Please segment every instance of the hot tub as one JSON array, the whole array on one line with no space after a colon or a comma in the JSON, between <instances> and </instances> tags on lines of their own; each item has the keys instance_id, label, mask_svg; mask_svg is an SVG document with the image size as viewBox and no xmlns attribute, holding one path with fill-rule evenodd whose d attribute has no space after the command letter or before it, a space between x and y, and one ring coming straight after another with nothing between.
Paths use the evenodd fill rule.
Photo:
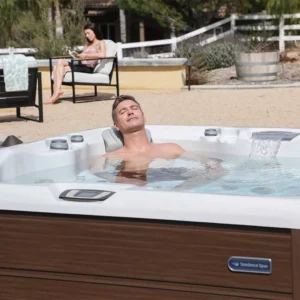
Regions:
<instances>
[{"instance_id":1,"label":"hot tub","mask_svg":"<svg viewBox=\"0 0 300 300\"><path fill-rule=\"evenodd\" d=\"M104 128L90 130L0 149L0 210L0 281L1 299L197 299L300 299L300 290L298 286L300 263L300 204L297 183L298 175L296 166L300 156L300 129L175 126L148 126L154 142L176 142L187 150L222 159L237 157L244 163L252 155L256 161L271 157L278 167L284 165L282 182L276 177L272 187L259 184L259 180L252 186L241 189L233 184L231 173L207 186L177 189L151 183L142 187L131 184L117 184L96 176L86 176L93 158L104 153L105 149L101 134ZM284 193L277 192L284 186ZM267 159L265 169L271 163ZM223 189L214 192L220 185Z\"/></svg>"}]
</instances>

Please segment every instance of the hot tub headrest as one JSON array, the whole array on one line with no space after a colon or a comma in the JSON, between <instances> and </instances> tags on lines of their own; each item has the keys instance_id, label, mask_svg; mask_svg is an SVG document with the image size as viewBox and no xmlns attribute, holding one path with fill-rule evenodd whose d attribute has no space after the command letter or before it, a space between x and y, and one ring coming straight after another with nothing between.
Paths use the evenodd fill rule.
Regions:
<instances>
[{"instance_id":1,"label":"hot tub headrest","mask_svg":"<svg viewBox=\"0 0 300 300\"><path fill-rule=\"evenodd\" d=\"M113 127L112 127L108 129L107 129L102 132L102 137L104 141L105 147L106 152L112 152L121 148L122 146L123 148L124 142L123 137L121 133ZM150 142L152 142L152 139L150 131L147 129L146 128L146 133Z\"/></svg>"}]
</instances>

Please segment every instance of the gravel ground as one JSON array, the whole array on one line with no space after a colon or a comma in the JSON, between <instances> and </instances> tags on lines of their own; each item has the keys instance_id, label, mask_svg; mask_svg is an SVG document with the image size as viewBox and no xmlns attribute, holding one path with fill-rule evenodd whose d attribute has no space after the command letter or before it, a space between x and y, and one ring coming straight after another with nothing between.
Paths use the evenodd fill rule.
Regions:
<instances>
[{"instance_id":1,"label":"gravel ground","mask_svg":"<svg viewBox=\"0 0 300 300\"><path fill-rule=\"evenodd\" d=\"M280 63L278 69L278 73L277 80L273 81L265 82L251 83L242 81L237 79L236 71L234 66L227 68L218 69L207 72L207 78L208 80L207 85L235 85L254 84L252 85L259 84L264 84L268 85L272 84L288 84L293 83L300 82L300 65L297 61L297 63Z\"/></svg>"},{"instance_id":2,"label":"gravel ground","mask_svg":"<svg viewBox=\"0 0 300 300\"><path fill-rule=\"evenodd\" d=\"M124 93L134 96L141 104L147 120L147 125L183 125L206 126L230 126L292 128L300 128L300 120L299 116L300 106L299 95L300 87L253 89L230 89L226 90L214 89L207 90L157 91L120 90ZM107 90L106 94L102 91L99 101L85 102L74 104L70 101L62 101L55 105L44 105L44 123L38 123L15 118L15 109L0 109L0 136L14 135L24 141L31 141L67 133L113 125L111 117L111 109L113 101L111 99L112 93ZM23 114L37 116L37 109L34 107L22 108ZM46 90L42 92L45 100L50 95L50 91Z\"/></svg>"}]
</instances>

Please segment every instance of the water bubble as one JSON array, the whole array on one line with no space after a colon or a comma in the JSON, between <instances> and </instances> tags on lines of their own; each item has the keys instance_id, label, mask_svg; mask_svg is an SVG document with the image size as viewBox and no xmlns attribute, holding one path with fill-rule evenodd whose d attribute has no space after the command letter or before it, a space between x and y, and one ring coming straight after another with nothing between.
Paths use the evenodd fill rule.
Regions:
<instances>
[{"instance_id":1,"label":"water bubble","mask_svg":"<svg viewBox=\"0 0 300 300\"><path fill-rule=\"evenodd\" d=\"M47 183L51 183L55 182L51 179L41 179L34 182L40 184Z\"/></svg>"},{"instance_id":2,"label":"water bubble","mask_svg":"<svg viewBox=\"0 0 300 300\"><path fill-rule=\"evenodd\" d=\"M229 190L228 191L232 190L236 190L239 188L237 186L225 185L224 185L221 187L225 190Z\"/></svg>"},{"instance_id":3,"label":"water bubble","mask_svg":"<svg viewBox=\"0 0 300 300\"><path fill-rule=\"evenodd\" d=\"M251 191L252 192L258 194L270 194L274 192L274 189L273 189L269 187L254 187L256 188L252 188Z\"/></svg>"}]
</instances>

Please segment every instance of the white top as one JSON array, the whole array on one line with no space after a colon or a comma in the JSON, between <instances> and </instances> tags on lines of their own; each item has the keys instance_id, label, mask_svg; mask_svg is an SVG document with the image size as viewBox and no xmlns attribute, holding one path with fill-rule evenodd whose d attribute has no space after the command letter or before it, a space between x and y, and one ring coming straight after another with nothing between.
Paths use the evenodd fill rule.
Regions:
<instances>
[{"instance_id":1,"label":"white top","mask_svg":"<svg viewBox=\"0 0 300 300\"><path fill-rule=\"evenodd\" d=\"M294 198L251 197L213 194L202 194L179 192L153 191L143 191L133 186L110 184L64 184L60 183L41 186L12 186L4 183L1 187L1 196L0 205L2 210L66 214L74 214L94 216L117 217L147 219L180 221L224 224L258 226L278 228L300 229L300 199ZM59 199L60 193L68 189L101 189L117 192L106 200L97 202L72 202Z\"/></svg>"},{"instance_id":2,"label":"white top","mask_svg":"<svg viewBox=\"0 0 300 300\"><path fill-rule=\"evenodd\" d=\"M132 185L95 182L96 183L77 183L57 183L28 185L0 183L0 210L18 211L44 213L73 214L104 217L114 217L195 222L223 224L257 226L279 228L300 229L300 197L262 197L213 194L206 194L178 191L161 191L146 189ZM70 143L71 134L54 138L68 138L69 150L51 150L49 146L53 138L7 148L0 149L0 180L8 182L14 178L34 172L67 166L75 166L66 170L66 176L76 177L76 167L81 167L84 162L88 160L88 156L98 155L104 152L104 142L99 138L105 127L76 133L84 136L84 143ZM204 130L208 127L186 126L146 126L150 130L154 142L169 141L174 141L191 150L198 148L208 153L217 152L248 155L251 148L251 140L252 132L271 130L279 130L286 131L287 129L247 128L230 128L223 129L219 137L204 137ZM59 195L64 191L69 189L90 189L114 191L114 195L104 201L94 202L75 202L59 199ZM278 156L300 157L300 138L296 137L291 142L282 142ZM288 129L293 132L300 132L296 129ZM65 174L60 174L64 180Z\"/></svg>"}]
</instances>

